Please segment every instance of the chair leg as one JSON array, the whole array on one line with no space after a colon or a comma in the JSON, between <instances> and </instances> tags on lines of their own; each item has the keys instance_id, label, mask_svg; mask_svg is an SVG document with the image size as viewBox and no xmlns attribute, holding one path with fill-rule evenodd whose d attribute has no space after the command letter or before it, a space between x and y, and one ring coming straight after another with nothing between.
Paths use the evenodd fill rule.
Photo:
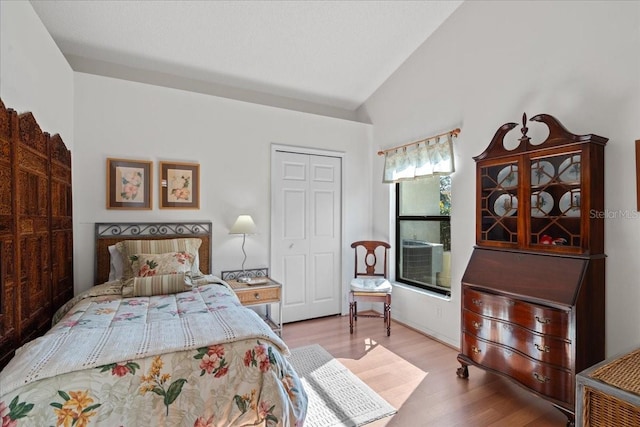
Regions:
<instances>
[{"instance_id":1,"label":"chair leg","mask_svg":"<svg viewBox=\"0 0 640 427\"><path fill-rule=\"evenodd\" d=\"M387 331L387 336L390 336L391 316L391 308L390 304L385 303L384 306L384 316L385 324Z\"/></svg>"},{"instance_id":2,"label":"chair leg","mask_svg":"<svg viewBox=\"0 0 640 427\"><path fill-rule=\"evenodd\" d=\"M350 333L353 334L353 330L354 312L354 307L355 301L354 303L353 301L349 303L349 323Z\"/></svg>"}]
</instances>

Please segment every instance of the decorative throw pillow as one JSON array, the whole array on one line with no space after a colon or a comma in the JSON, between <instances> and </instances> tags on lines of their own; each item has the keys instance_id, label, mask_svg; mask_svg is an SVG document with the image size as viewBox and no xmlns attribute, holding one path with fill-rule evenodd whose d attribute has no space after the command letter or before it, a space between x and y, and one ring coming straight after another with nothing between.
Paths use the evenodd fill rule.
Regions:
<instances>
[{"instance_id":1,"label":"decorative throw pillow","mask_svg":"<svg viewBox=\"0 0 640 427\"><path fill-rule=\"evenodd\" d=\"M117 250L121 253L124 260L128 260L130 262L124 262L123 275L124 280L135 277L131 261L131 256L137 254L160 254L172 252L186 252L193 256L191 268L191 273L194 278L202 275L197 266L193 261L198 253L202 240L198 238L179 238L177 239L151 240L126 240L116 244Z\"/></svg>"},{"instance_id":2,"label":"decorative throw pillow","mask_svg":"<svg viewBox=\"0 0 640 427\"><path fill-rule=\"evenodd\" d=\"M148 296L172 294L189 291L192 289L191 281L187 274L183 273L171 274L146 277L135 277L127 280L122 288L122 297L133 297Z\"/></svg>"},{"instance_id":3,"label":"decorative throw pillow","mask_svg":"<svg viewBox=\"0 0 640 427\"><path fill-rule=\"evenodd\" d=\"M182 251L180 252L172 252L161 254L135 254L130 257L133 274L137 277L145 277L168 274L187 273L191 272L194 256L186 252Z\"/></svg>"}]
</instances>

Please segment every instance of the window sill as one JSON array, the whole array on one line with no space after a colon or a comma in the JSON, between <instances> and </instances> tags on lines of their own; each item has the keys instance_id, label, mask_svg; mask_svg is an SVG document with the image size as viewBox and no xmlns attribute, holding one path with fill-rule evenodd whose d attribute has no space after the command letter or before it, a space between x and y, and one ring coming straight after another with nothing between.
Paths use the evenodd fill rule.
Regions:
<instances>
[{"instance_id":1,"label":"window sill","mask_svg":"<svg viewBox=\"0 0 640 427\"><path fill-rule=\"evenodd\" d=\"M398 282L391 282L394 287L399 287L415 293L421 294L430 297L436 298L443 301L451 301L451 297L435 292Z\"/></svg>"}]
</instances>

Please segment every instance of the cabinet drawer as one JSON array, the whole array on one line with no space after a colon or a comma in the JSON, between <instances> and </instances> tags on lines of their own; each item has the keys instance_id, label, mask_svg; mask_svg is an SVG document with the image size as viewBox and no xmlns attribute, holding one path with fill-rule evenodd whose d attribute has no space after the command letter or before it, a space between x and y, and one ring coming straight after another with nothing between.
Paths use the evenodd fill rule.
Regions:
<instances>
[{"instance_id":1,"label":"cabinet drawer","mask_svg":"<svg viewBox=\"0 0 640 427\"><path fill-rule=\"evenodd\" d=\"M574 379L571 372L534 360L506 347L485 341L467 333L463 333L462 353L479 365L501 372L509 376L528 388L542 394L561 401L573 407L574 397Z\"/></svg>"},{"instance_id":2,"label":"cabinet drawer","mask_svg":"<svg viewBox=\"0 0 640 427\"><path fill-rule=\"evenodd\" d=\"M248 305L261 304L280 301L280 287L273 287L269 288L260 288L250 289L236 290L237 295L243 305Z\"/></svg>"},{"instance_id":3,"label":"cabinet drawer","mask_svg":"<svg viewBox=\"0 0 640 427\"><path fill-rule=\"evenodd\" d=\"M510 347L523 353L537 360L566 368L571 367L571 343L549 336L539 334L509 322L488 318L467 310L463 310L463 331L483 339Z\"/></svg>"},{"instance_id":4,"label":"cabinet drawer","mask_svg":"<svg viewBox=\"0 0 640 427\"><path fill-rule=\"evenodd\" d=\"M481 292L468 288L464 288L464 294L463 307L481 315L507 321L516 324L533 331L546 335L550 335L569 340L569 312L509 298L502 296Z\"/></svg>"}]
</instances>

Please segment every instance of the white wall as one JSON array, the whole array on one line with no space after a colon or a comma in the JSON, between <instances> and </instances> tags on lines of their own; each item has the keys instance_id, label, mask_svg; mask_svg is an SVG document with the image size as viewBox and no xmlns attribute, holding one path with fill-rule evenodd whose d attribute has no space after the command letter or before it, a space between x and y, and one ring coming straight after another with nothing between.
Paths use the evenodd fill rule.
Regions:
<instances>
[{"instance_id":1,"label":"white wall","mask_svg":"<svg viewBox=\"0 0 640 427\"><path fill-rule=\"evenodd\" d=\"M640 138L640 2L573 1L569 2L506 2L468 1L463 4L365 104L360 113L369 116L374 126L374 149L389 147L459 127L463 130L455 143L457 171L452 179L453 205L452 228L452 297L450 301L400 288L394 290L393 314L395 318L456 346L460 335L460 281L475 242L475 165L472 157L484 151L498 127L507 122L519 121L524 111L531 117L539 112L554 115L573 133L592 133L611 138L606 148L606 207L608 211L636 214L634 140ZM611 218L606 220L607 286L607 355L640 345L640 313L637 309L640 299L640 263L637 258L640 248L640 220L640 216L631 219ZM382 168L382 158L374 160L374 206L388 206L392 188L378 183L377 174ZM392 237L389 212L375 216L374 231ZM514 140L519 132L512 131Z\"/></svg>"},{"instance_id":2,"label":"white wall","mask_svg":"<svg viewBox=\"0 0 640 427\"><path fill-rule=\"evenodd\" d=\"M216 275L222 270L240 269L242 260L241 237L227 234L238 214L252 214L260 234L247 236L246 249L248 256L246 268L269 266L270 228L270 163L271 143L344 152L343 263L353 262L349 242L369 236L371 226L371 167L372 157L370 125L270 107L190 92L81 73L75 73L75 171L77 179L73 188L76 196L75 219L78 224L76 243L79 253L75 263L79 278L76 284L76 292L93 285L94 222L126 221L213 220L213 268ZM106 157L150 160L154 162L153 207L152 211L106 210ZM201 176L201 205L199 210L170 210L158 208L158 162L162 160L199 163Z\"/></svg>"},{"instance_id":3,"label":"white wall","mask_svg":"<svg viewBox=\"0 0 640 427\"><path fill-rule=\"evenodd\" d=\"M28 1L0 1L0 95L6 107L14 109L19 113L31 111L42 130L52 134L60 134L67 147L73 151L73 72L69 65Z\"/></svg>"},{"instance_id":4,"label":"white wall","mask_svg":"<svg viewBox=\"0 0 640 427\"><path fill-rule=\"evenodd\" d=\"M73 71L28 1L0 1L0 95L6 107L14 109L19 113L32 112L42 130L52 135L59 134L72 154L72 163L75 165L74 146L73 99L74 90L73 79ZM76 182L77 177L73 173L71 181ZM77 246L74 246L74 258L78 251ZM77 276L74 271L75 281Z\"/></svg>"}]
</instances>

